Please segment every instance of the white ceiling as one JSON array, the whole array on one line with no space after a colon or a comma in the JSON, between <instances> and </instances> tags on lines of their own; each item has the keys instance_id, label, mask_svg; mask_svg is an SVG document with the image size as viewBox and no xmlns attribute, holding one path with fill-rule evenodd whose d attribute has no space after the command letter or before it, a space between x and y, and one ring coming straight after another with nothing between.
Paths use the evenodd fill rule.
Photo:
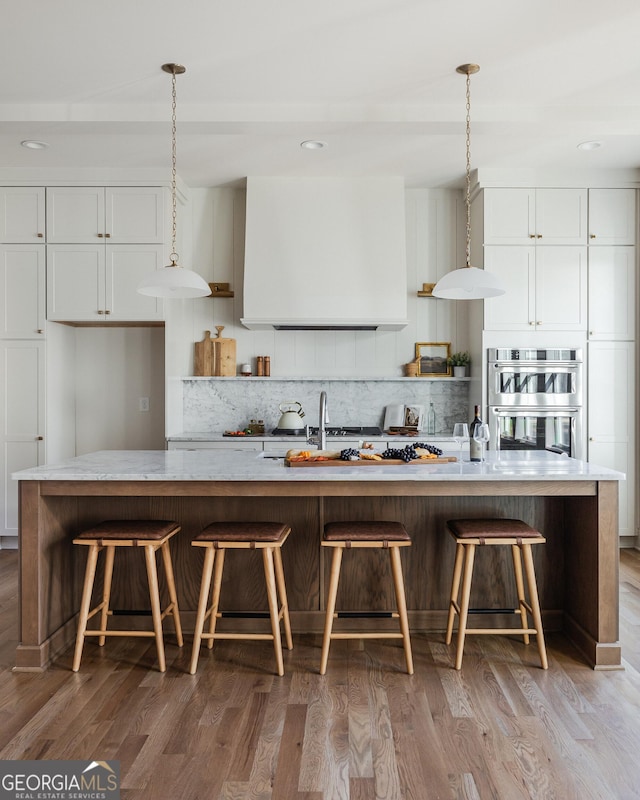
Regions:
<instances>
[{"instance_id":1,"label":"white ceiling","mask_svg":"<svg viewBox=\"0 0 640 800\"><path fill-rule=\"evenodd\" d=\"M189 186L237 185L248 175L404 175L408 186L444 186L459 182L464 173L465 78L454 71L459 64L476 61L482 68L472 79L472 163L475 168L620 169L640 167L640 3L636 0L258 0L46 0L14 0L2 20L0 107L0 170L70 168L170 169L170 76L159 69L164 62L180 62L188 69L178 80L178 172ZM19 146L22 139L44 139L50 147L34 152ZM309 138L326 141L324 151L304 151L298 143ZM604 145L589 153L576 150L579 141L595 139Z\"/></svg>"}]
</instances>

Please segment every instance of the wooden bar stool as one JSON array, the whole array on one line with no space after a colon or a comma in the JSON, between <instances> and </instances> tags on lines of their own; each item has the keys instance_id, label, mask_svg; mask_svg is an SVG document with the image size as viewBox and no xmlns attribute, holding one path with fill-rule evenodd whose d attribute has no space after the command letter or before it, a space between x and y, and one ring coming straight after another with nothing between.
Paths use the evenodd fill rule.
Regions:
<instances>
[{"instance_id":1,"label":"wooden bar stool","mask_svg":"<svg viewBox=\"0 0 640 800\"><path fill-rule=\"evenodd\" d=\"M290 526L277 522L215 522L206 527L192 542L193 546L206 548L195 628L190 672L195 675L202 639L208 640L208 648L212 649L215 639L234 639L273 640L278 673L281 677L284 673L280 626L280 620L283 619L287 647L290 651L293 647L281 552L281 548L291 531ZM225 554L225 550L242 550L257 549L262 551L269 612L232 612L228 616L241 617L270 617L272 633L246 633L216 632L216 621L225 614L219 611L219 604ZM215 569L210 607L208 604L214 563ZM208 633L203 632L207 617L210 621Z\"/></svg>"},{"instance_id":2,"label":"wooden bar stool","mask_svg":"<svg viewBox=\"0 0 640 800\"><path fill-rule=\"evenodd\" d=\"M181 528L175 521L149 520L112 520L103 522L79 534L72 543L89 547L72 670L78 671L81 661L84 639L89 636L99 636L98 645L103 646L107 636L155 637L160 671L164 672L166 668L162 624L163 619L170 614L173 618L178 646L183 647L183 638L169 545L169 541ZM115 552L120 547L144 547L153 622L153 631L135 630L107 630L108 617L114 613L109 607ZM102 601L90 610L94 582L99 553L106 550ZM164 612L161 608L155 553L159 548L161 552L170 601ZM87 630L87 621L100 611L100 625L98 629Z\"/></svg>"},{"instance_id":3,"label":"wooden bar stool","mask_svg":"<svg viewBox=\"0 0 640 800\"><path fill-rule=\"evenodd\" d=\"M411 546L411 540L404 526L400 522L386 521L345 521L325 524L322 546L334 548L327 601L320 671L323 676L326 672L331 639L392 638L399 638L403 640L406 665L409 675L414 673L403 577L399 551L400 547ZM389 552L397 605L397 612L335 612L337 594L343 553L346 548L388 549ZM334 617L371 617L390 616L399 619L400 632L377 631L357 632L332 632Z\"/></svg>"},{"instance_id":4,"label":"wooden bar stool","mask_svg":"<svg viewBox=\"0 0 640 800\"><path fill-rule=\"evenodd\" d=\"M547 669L548 665L531 546L546 542L541 533L519 519L450 519L446 524L456 543L456 552L446 634L446 644L451 643L455 613L459 616L455 669L461 669L466 634L522 634L525 644L529 644L529 634L536 634L540 660L543 669ZM472 577L476 547L486 545L511 546L518 601L518 609L507 609L469 608ZM469 614L497 614L503 613L520 614L520 628L468 628L467 623ZM524 566L529 592L530 602L526 601L521 556L524 560ZM528 626L527 612L533 616L533 627ZM462 595L458 604L461 575L462 579Z\"/></svg>"}]
</instances>

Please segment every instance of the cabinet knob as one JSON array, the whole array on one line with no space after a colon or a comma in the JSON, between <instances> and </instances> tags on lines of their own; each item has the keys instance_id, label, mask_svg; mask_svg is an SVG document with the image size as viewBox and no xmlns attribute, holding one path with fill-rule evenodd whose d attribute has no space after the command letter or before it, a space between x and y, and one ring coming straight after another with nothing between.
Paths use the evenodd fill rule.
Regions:
<instances>
[{"instance_id":1,"label":"cabinet knob","mask_svg":"<svg viewBox=\"0 0 640 800\"><path fill-rule=\"evenodd\" d=\"M107 315L111 314L111 310L105 310L104 314L105 313Z\"/></svg>"},{"instance_id":2,"label":"cabinet knob","mask_svg":"<svg viewBox=\"0 0 640 800\"><path fill-rule=\"evenodd\" d=\"M40 232L39 232L36 234L38 238L44 238L44 234Z\"/></svg>"},{"instance_id":3,"label":"cabinet knob","mask_svg":"<svg viewBox=\"0 0 640 800\"><path fill-rule=\"evenodd\" d=\"M37 436L36 439L36 441L43 441L44 439L44 437L42 436Z\"/></svg>"},{"instance_id":4,"label":"cabinet knob","mask_svg":"<svg viewBox=\"0 0 640 800\"><path fill-rule=\"evenodd\" d=\"M105 236L105 238L111 238L111 234L110 233L106 233Z\"/></svg>"},{"instance_id":5,"label":"cabinet knob","mask_svg":"<svg viewBox=\"0 0 640 800\"><path fill-rule=\"evenodd\" d=\"M590 437L589 440L589 441L593 441L591 442L595 441L595 438L594 437Z\"/></svg>"},{"instance_id":6,"label":"cabinet knob","mask_svg":"<svg viewBox=\"0 0 640 800\"><path fill-rule=\"evenodd\" d=\"M535 239L536 238L536 234L529 234L529 238L531 239Z\"/></svg>"},{"instance_id":7,"label":"cabinet knob","mask_svg":"<svg viewBox=\"0 0 640 800\"><path fill-rule=\"evenodd\" d=\"M543 238L544 237L540 234L539 234L535 237L539 239Z\"/></svg>"},{"instance_id":8,"label":"cabinet knob","mask_svg":"<svg viewBox=\"0 0 640 800\"><path fill-rule=\"evenodd\" d=\"M595 239L596 237L596 235L594 234L590 234L590 239Z\"/></svg>"},{"instance_id":9,"label":"cabinet knob","mask_svg":"<svg viewBox=\"0 0 640 800\"><path fill-rule=\"evenodd\" d=\"M102 233L97 233L97 237L99 238L103 238L104 236L104 234Z\"/></svg>"},{"instance_id":10,"label":"cabinet knob","mask_svg":"<svg viewBox=\"0 0 640 800\"><path fill-rule=\"evenodd\" d=\"M101 315L105 313L103 310L99 310L98 309L97 314Z\"/></svg>"},{"instance_id":11,"label":"cabinet knob","mask_svg":"<svg viewBox=\"0 0 640 800\"><path fill-rule=\"evenodd\" d=\"M543 324L542 321L538 321L537 320L536 325L541 325Z\"/></svg>"},{"instance_id":12,"label":"cabinet knob","mask_svg":"<svg viewBox=\"0 0 640 800\"><path fill-rule=\"evenodd\" d=\"M35 331L39 334L43 334L44 333L43 329L37 329L37 331Z\"/></svg>"},{"instance_id":13,"label":"cabinet knob","mask_svg":"<svg viewBox=\"0 0 640 800\"><path fill-rule=\"evenodd\" d=\"M536 323L534 321L530 321L529 324L530 326L534 326Z\"/></svg>"}]
</instances>

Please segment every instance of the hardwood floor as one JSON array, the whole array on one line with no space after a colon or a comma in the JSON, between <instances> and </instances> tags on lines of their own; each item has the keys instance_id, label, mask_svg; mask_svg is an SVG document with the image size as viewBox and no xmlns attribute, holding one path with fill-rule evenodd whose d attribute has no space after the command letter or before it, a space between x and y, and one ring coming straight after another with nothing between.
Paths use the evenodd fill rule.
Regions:
<instances>
[{"instance_id":1,"label":"hardwood floor","mask_svg":"<svg viewBox=\"0 0 640 800\"><path fill-rule=\"evenodd\" d=\"M332 642L327 676L319 676L320 637L294 636L294 651L284 653L286 676L275 676L273 650L268 642L218 642L213 655L203 647L196 676L189 675L190 636L182 652L167 636L167 673L156 672L154 640L111 639L103 649L88 641L79 674L71 672L71 650L44 673L12 673L17 635L17 553L0 551L0 759L118 759L121 764L123 800L430 800L434 799L637 800L640 794L640 552L621 553L621 636L625 670L595 673L559 635L548 636L549 671L540 670L536 647L505 637L469 637L461 673L452 669L453 646L445 647L443 633L412 637L415 675L406 675L402 646L397 642Z\"/></svg>"}]
</instances>

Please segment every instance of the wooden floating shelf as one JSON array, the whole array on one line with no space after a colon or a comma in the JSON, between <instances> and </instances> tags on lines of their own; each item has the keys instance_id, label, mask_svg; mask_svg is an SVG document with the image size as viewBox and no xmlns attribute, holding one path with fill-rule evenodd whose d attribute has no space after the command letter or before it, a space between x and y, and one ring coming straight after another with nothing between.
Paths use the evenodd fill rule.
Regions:
<instances>
[{"instance_id":1,"label":"wooden floating shelf","mask_svg":"<svg viewBox=\"0 0 640 800\"><path fill-rule=\"evenodd\" d=\"M209 284L211 291L211 296L215 297L234 298L234 292L230 288L230 283L222 283L214 282Z\"/></svg>"}]
</instances>

